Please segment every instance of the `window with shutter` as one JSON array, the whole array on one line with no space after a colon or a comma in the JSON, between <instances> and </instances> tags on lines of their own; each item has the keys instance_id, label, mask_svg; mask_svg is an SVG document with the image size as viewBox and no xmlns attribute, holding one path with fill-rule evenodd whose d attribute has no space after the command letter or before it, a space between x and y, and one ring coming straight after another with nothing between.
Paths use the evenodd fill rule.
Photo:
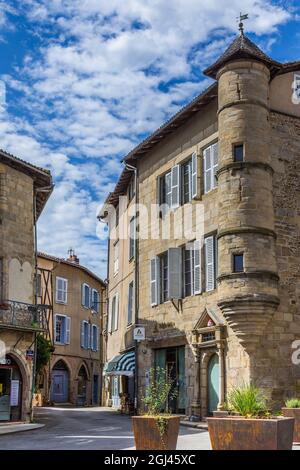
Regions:
<instances>
[{"instance_id":1,"label":"window with shutter","mask_svg":"<svg viewBox=\"0 0 300 470\"><path fill-rule=\"evenodd\" d=\"M128 325L132 324L133 312L133 299L134 285L132 281L129 285L128 290L128 312L127 323Z\"/></svg>"},{"instance_id":2,"label":"window with shutter","mask_svg":"<svg viewBox=\"0 0 300 470\"><path fill-rule=\"evenodd\" d=\"M115 308L114 325L114 331L118 330L119 313L119 296L120 295L116 294L115 299Z\"/></svg>"},{"instance_id":3,"label":"window with shutter","mask_svg":"<svg viewBox=\"0 0 300 470\"><path fill-rule=\"evenodd\" d=\"M91 348L95 353L98 349L98 329L96 325L94 323L91 328Z\"/></svg>"},{"instance_id":4,"label":"window with shutter","mask_svg":"<svg viewBox=\"0 0 300 470\"><path fill-rule=\"evenodd\" d=\"M134 217L130 220L129 229L129 260L133 259L135 255L135 219Z\"/></svg>"},{"instance_id":5,"label":"window with shutter","mask_svg":"<svg viewBox=\"0 0 300 470\"><path fill-rule=\"evenodd\" d=\"M119 241L116 241L114 245L114 275L116 275L118 273L119 269Z\"/></svg>"},{"instance_id":6,"label":"window with shutter","mask_svg":"<svg viewBox=\"0 0 300 470\"><path fill-rule=\"evenodd\" d=\"M194 276L193 271L194 273L194 245L193 243L189 243L184 247L183 251L184 273L184 296L187 297L193 295Z\"/></svg>"},{"instance_id":7,"label":"window with shutter","mask_svg":"<svg viewBox=\"0 0 300 470\"><path fill-rule=\"evenodd\" d=\"M160 293L160 297L159 301L163 303L169 300L169 292L168 283L169 279L168 272L168 252L167 252L162 255L159 258L160 278L159 276Z\"/></svg>"},{"instance_id":8,"label":"window with shutter","mask_svg":"<svg viewBox=\"0 0 300 470\"><path fill-rule=\"evenodd\" d=\"M210 237L205 238L205 274L206 280L205 278L206 291L211 291L215 289L215 257L214 236L210 236Z\"/></svg>"},{"instance_id":9,"label":"window with shutter","mask_svg":"<svg viewBox=\"0 0 300 470\"><path fill-rule=\"evenodd\" d=\"M56 277L56 302L66 304L67 302L67 289L68 283L67 279L62 278L60 277Z\"/></svg>"},{"instance_id":10,"label":"window with shutter","mask_svg":"<svg viewBox=\"0 0 300 470\"><path fill-rule=\"evenodd\" d=\"M81 322L80 336L80 340L81 348L84 348L84 343L85 345L84 338L84 323L86 322L82 321Z\"/></svg>"},{"instance_id":11,"label":"window with shutter","mask_svg":"<svg viewBox=\"0 0 300 470\"><path fill-rule=\"evenodd\" d=\"M192 197L192 161L190 160L181 165L181 204L185 204L191 201Z\"/></svg>"},{"instance_id":12,"label":"window with shutter","mask_svg":"<svg viewBox=\"0 0 300 470\"><path fill-rule=\"evenodd\" d=\"M197 198L198 194L198 159L197 154L195 151L192 156L191 165L191 196L193 199Z\"/></svg>"},{"instance_id":13,"label":"window with shutter","mask_svg":"<svg viewBox=\"0 0 300 470\"><path fill-rule=\"evenodd\" d=\"M112 331L112 313L113 299L110 298L109 301L108 319L108 332L111 333Z\"/></svg>"},{"instance_id":14,"label":"window with shutter","mask_svg":"<svg viewBox=\"0 0 300 470\"><path fill-rule=\"evenodd\" d=\"M155 306L158 305L159 301L159 264L160 262L158 257L154 257L150 262L150 294L151 306Z\"/></svg>"},{"instance_id":15,"label":"window with shutter","mask_svg":"<svg viewBox=\"0 0 300 470\"><path fill-rule=\"evenodd\" d=\"M172 209L179 207L180 203L180 165L176 165L172 168L171 173L171 184L172 188L171 193L171 205Z\"/></svg>"},{"instance_id":16,"label":"window with shutter","mask_svg":"<svg viewBox=\"0 0 300 470\"><path fill-rule=\"evenodd\" d=\"M65 344L70 344L70 336L71 322L71 318L69 317L65 317L66 324L65 333Z\"/></svg>"},{"instance_id":17,"label":"window with shutter","mask_svg":"<svg viewBox=\"0 0 300 470\"><path fill-rule=\"evenodd\" d=\"M218 169L218 143L216 143L212 145L212 166L213 164L212 173L212 187L215 188L217 187L217 178L216 174Z\"/></svg>"},{"instance_id":18,"label":"window with shutter","mask_svg":"<svg viewBox=\"0 0 300 470\"><path fill-rule=\"evenodd\" d=\"M86 308L90 308L91 304L91 290L88 284L84 283L82 286L82 305Z\"/></svg>"},{"instance_id":19,"label":"window with shutter","mask_svg":"<svg viewBox=\"0 0 300 470\"><path fill-rule=\"evenodd\" d=\"M212 188L211 174L212 172L211 152L211 147L209 147L204 150L204 187L205 193L208 193Z\"/></svg>"},{"instance_id":20,"label":"window with shutter","mask_svg":"<svg viewBox=\"0 0 300 470\"><path fill-rule=\"evenodd\" d=\"M194 283L194 294L196 295L201 293L202 291L201 267L201 244L200 240L195 240L193 245L193 265L194 273L193 277Z\"/></svg>"},{"instance_id":21,"label":"window with shutter","mask_svg":"<svg viewBox=\"0 0 300 470\"><path fill-rule=\"evenodd\" d=\"M182 297L182 248L170 248L168 251L168 257L167 255L168 263L168 267L167 271L168 277L168 288L167 299L181 299Z\"/></svg>"},{"instance_id":22,"label":"window with shutter","mask_svg":"<svg viewBox=\"0 0 300 470\"><path fill-rule=\"evenodd\" d=\"M215 143L203 150L204 166L204 192L207 193L213 189L217 186L217 180L216 175L218 168L218 143Z\"/></svg>"},{"instance_id":23,"label":"window with shutter","mask_svg":"<svg viewBox=\"0 0 300 470\"><path fill-rule=\"evenodd\" d=\"M92 296L91 307L93 311L94 312L99 313L100 309L100 297L98 291L96 289L92 289Z\"/></svg>"}]
</instances>

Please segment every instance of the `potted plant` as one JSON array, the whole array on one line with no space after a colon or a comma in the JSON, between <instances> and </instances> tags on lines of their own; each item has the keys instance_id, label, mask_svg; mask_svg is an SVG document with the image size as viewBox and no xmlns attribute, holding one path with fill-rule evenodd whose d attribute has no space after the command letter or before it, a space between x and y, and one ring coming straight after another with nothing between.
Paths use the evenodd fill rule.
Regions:
<instances>
[{"instance_id":1,"label":"potted plant","mask_svg":"<svg viewBox=\"0 0 300 470\"><path fill-rule=\"evenodd\" d=\"M172 416L168 411L168 400L174 398L177 394L174 388L174 382L163 368L159 368L149 370L149 385L146 390L146 396L142 398L145 408L145 413L141 416L134 416L132 417L135 442L137 450L175 450L176 448L179 431L180 418L177 416Z\"/></svg>"},{"instance_id":2,"label":"potted plant","mask_svg":"<svg viewBox=\"0 0 300 470\"><path fill-rule=\"evenodd\" d=\"M268 410L266 404L266 398L259 389L252 385L246 385L234 389L228 394L227 401L229 410L239 415L219 418L215 417L211 418L207 418L209 434L213 450L289 450L292 448L293 438L294 419L272 415Z\"/></svg>"},{"instance_id":3,"label":"potted plant","mask_svg":"<svg viewBox=\"0 0 300 470\"><path fill-rule=\"evenodd\" d=\"M285 406L286 407L282 408L282 412L283 416L288 417L292 417L295 419L294 428L294 432L293 439L294 443L300 443L300 399L293 398L286 401Z\"/></svg>"}]
</instances>

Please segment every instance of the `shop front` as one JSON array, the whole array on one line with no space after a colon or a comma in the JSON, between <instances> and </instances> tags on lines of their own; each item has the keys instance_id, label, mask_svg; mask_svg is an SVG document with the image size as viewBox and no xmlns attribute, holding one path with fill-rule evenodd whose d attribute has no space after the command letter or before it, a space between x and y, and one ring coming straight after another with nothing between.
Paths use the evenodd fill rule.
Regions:
<instances>
[{"instance_id":1,"label":"shop front","mask_svg":"<svg viewBox=\"0 0 300 470\"><path fill-rule=\"evenodd\" d=\"M180 347L175 347L159 349L155 350L155 367L158 367L166 371L167 375L172 379L175 394L171 394L168 403L168 411L175 413L180 413L185 414L186 402L185 375L185 346Z\"/></svg>"},{"instance_id":2,"label":"shop front","mask_svg":"<svg viewBox=\"0 0 300 470\"><path fill-rule=\"evenodd\" d=\"M108 404L114 408L121 409L121 411L127 414L132 414L134 409L134 385L135 363L135 351L129 351L129 352L116 356L104 366L104 373L110 398Z\"/></svg>"},{"instance_id":3,"label":"shop front","mask_svg":"<svg viewBox=\"0 0 300 470\"><path fill-rule=\"evenodd\" d=\"M0 422L5 421L20 421L22 416L22 388L23 388L21 372L18 365L11 355L8 354L0 363Z\"/></svg>"}]
</instances>

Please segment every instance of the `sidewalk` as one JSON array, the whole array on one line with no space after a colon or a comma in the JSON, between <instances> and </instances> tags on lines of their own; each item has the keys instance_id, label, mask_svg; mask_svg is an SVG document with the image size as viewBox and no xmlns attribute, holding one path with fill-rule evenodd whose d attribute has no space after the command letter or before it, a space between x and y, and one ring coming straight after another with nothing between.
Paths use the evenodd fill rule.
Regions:
<instances>
[{"instance_id":1,"label":"sidewalk","mask_svg":"<svg viewBox=\"0 0 300 470\"><path fill-rule=\"evenodd\" d=\"M195 429L202 429L207 431L208 429L208 424L205 422L194 422L186 420L181 420L180 423L181 426L187 427Z\"/></svg>"},{"instance_id":2,"label":"sidewalk","mask_svg":"<svg viewBox=\"0 0 300 470\"><path fill-rule=\"evenodd\" d=\"M27 431L31 431L37 429L42 428L46 425L42 424L30 423L26 423L20 422L22 423L10 423L0 424L0 436L3 435Z\"/></svg>"}]
</instances>

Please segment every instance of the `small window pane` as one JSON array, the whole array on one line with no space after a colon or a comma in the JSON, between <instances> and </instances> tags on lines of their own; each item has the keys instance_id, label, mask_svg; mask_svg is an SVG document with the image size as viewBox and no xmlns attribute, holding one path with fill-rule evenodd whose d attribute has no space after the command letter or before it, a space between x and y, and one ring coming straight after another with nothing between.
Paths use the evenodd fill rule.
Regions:
<instances>
[{"instance_id":1,"label":"small window pane","mask_svg":"<svg viewBox=\"0 0 300 470\"><path fill-rule=\"evenodd\" d=\"M237 254L233 255L233 271L236 272L243 272L244 270L244 258L243 254Z\"/></svg>"},{"instance_id":2,"label":"small window pane","mask_svg":"<svg viewBox=\"0 0 300 470\"><path fill-rule=\"evenodd\" d=\"M234 148L234 161L237 162L242 162L244 158L244 149L243 145L235 145Z\"/></svg>"}]
</instances>

